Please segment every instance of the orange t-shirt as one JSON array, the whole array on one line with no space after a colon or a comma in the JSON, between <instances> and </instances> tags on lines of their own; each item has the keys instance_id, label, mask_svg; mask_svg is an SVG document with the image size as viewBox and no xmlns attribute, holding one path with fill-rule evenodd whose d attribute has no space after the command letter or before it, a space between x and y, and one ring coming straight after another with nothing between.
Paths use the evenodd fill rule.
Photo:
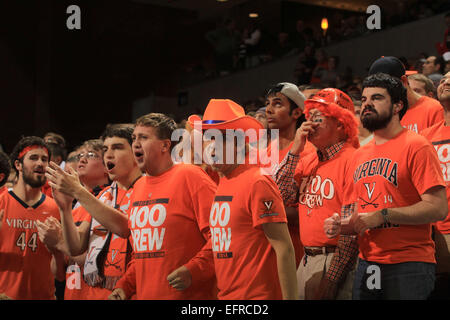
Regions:
<instances>
[{"instance_id":1,"label":"orange t-shirt","mask_svg":"<svg viewBox=\"0 0 450 320\"><path fill-rule=\"evenodd\" d=\"M304 254L303 246L300 240L300 232L298 226L293 226L288 224L288 227L292 242L294 247L296 260L296 267L298 267L302 258ZM279 164L283 161L292 147L293 141L285 148L280 150L278 149L277 140L272 140L267 149L267 156L271 158L271 150L279 150L279 156L278 158L279 162L272 164L271 169L271 174L277 172ZM317 152L315 146L311 142L307 141L306 142L304 149L300 154L300 158L306 157L308 154Z\"/></svg>"},{"instance_id":2,"label":"orange t-shirt","mask_svg":"<svg viewBox=\"0 0 450 320\"><path fill-rule=\"evenodd\" d=\"M135 288L137 299L160 299L164 300L185 299L214 299L216 291L212 253L208 241L210 237L208 221L209 213L216 189L216 185L206 173L198 166L187 164L175 164L170 169L158 176L144 176L136 182L131 197L131 203L128 213L129 226L131 233L134 256L134 262L116 286L124 289L128 295L133 293L127 288ZM192 285L185 290L179 291L171 287L167 280L167 275L184 265L191 271ZM129 280L134 283L128 284Z\"/></svg>"},{"instance_id":3,"label":"orange t-shirt","mask_svg":"<svg viewBox=\"0 0 450 320\"><path fill-rule=\"evenodd\" d=\"M246 165L241 165L232 172L230 176L221 178L211 210L209 224L211 231L211 242L214 255L214 261L219 292L218 297L223 300L274 299L282 299L281 289L278 277L276 258L275 252L266 237L261 225L265 223L282 222L287 222L284 206L276 184L270 177L262 175L258 166Z\"/></svg>"},{"instance_id":4,"label":"orange t-shirt","mask_svg":"<svg viewBox=\"0 0 450 320\"><path fill-rule=\"evenodd\" d=\"M219 174L215 171L209 166L207 166L205 170L205 171L209 176L216 184L217 186L218 182L219 184L220 178Z\"/></svg>"},{"instance_id":5,"label":"orange t-shirt","mask_svg":"<svg viewBox=\"0 0 450 320\"><path fill-rule=\"evenodd\" d=\"M55 202L50 198L43 194L38 202L34 205L30 207L15 195L12 190L3 194L0 198L0 209L4 210L4 214L0 231L0 293L4 293L13 299L24 300L38 300L55 299L55 294L54 277L51 271L50 266L52 256L45 246L39 239L36 224L37 220L44 222L47 218L52 216L59 220L59 211Z\"/></svg>"},{"instance_id":6,"label":"orange t-shirt","mask_svg":"<svg viewBox=\"0 0 450 320\"><path fill-rule=\"evenodd\" d=\"M131 253L131 248L128 248L128 239L124 239L112 233L103 267L103 275L108 279L120 278L125 272L126 265L129 261ZM112 190L112 186L108 186L98 194L97 199L103 196L108 205L114 206L117 205L112 203L113 197L112 193L117 189L116 201L120 210L126 214L130 204L130 196L132 192L132 189L127 190L119 188ZM103 300L108 298L112 291L108 289L99 286L93 287L87 284L83 281L84 285L89 288L83 293L83 299L92 300ZM80 207L76 209L78 215L85 221L91 223L92 217L84 207ZM103 229L103 226L98 226L94 229ZM108 232L105 230L105 237Z\"/></svg>"},{"instance_id":7,"label":"orange t-shirt","mask_svg":"<svg viewBox=\"0 0 450 320\"><path fill-rule=\"evenodd\" d=\"M403 129L396 137L381 145L375 145L374 140L355 151L351 168L348 179L353 179L354 185L351 200L345 203L358 202L358 212L370 212L387 208L395 208L409 206L421 201L421 195L434 186L445 186L436 152L432 146L424 137L409 130ZM367 231L359 238L360 252L360 258L377 263L392 264L413 261L435 263L434 251L434 243L431 237L431 224L413 225L406 225L384 224L376 228Z\"/></svg>"},{"instance_id":8,"label":"orange t-shirt","mask_svg":"<svg viewBox=\"0 0 450 320\"><path fill-rule=\"evenodd\" d=\"M0 188L0 196L7 192L9 190L5 187L7 186L3 186L1 187Z\"/></svg>"},{"instance_id":9,"label":"orange t-shirt","mask_svg":"<svg viewBox=\"0 0 450 320\"><path fill-rule=\"evenodd\" d=\"M69 263L66 269L66 283L64 295L64 300L84 300L88 299L86 295L88 293L89 287L85 282L83 278L83 266L80 266L69 258L68 259ZM73 221L78 226L84 221L90 222L91 216L85 211L83 207L80 206L72 211Z\"/></svg>"},{"instance_id":10,"label":"orange t-shirt","mask_svg":"<svg viewBox=\"0 0 450 320\"><path fill-rule=\"evenodd\" d=\"M330 217L335 213L340 213L345 195L351 193L352 184L350 179L346 179L355 148L346 142L339 152L331 160L319 161L317 153L312 153L304 158L300 158L299 164L297 166L294 177L299 186L299 219L301 242L304 246L337 246L337 238L329 239L323 231L324 220Z\"/></svg>"},{"instance_id":11,"label":"orange t-shirt","mask_svg":"<svg viewBox=\"0 0 450 320\"><path fill-rule=\"evenodd\" d=\"M422 96L414 105L410 106L403 117L400 122L403 127L418 133L427 128L436 124L444 119L444 114L443 109L439 101L435 99L426 96Z\"/></svg>"},{"instance_id":12,"label":"orange t-shirt","mask_svg":"<svg viewBox=\"0 0 450 320\"><path fill-rule=\"evenodd\" d=\"M46 180L45 184L42 186L41 191L43 193L47 196L51 198L53 198L52 190L48 182L48 180Z\"/></svg>"},{"instance_id":13,"label":"orange t-shirt","mask_svg":"<svg viewBox=\"0 0 450 320\"><path fill-rule=\"evenodd\" d=\"M436 150L440 164L446 186L447 198L449 205L450 203L450 127L445 125L444 121L442 121L437 124L422 131L421 134L429 140ZM450 234L450 214L448 214L445 220L436 222L435 225L437 230L444 234Z\"/></svg>"}]
</instances>

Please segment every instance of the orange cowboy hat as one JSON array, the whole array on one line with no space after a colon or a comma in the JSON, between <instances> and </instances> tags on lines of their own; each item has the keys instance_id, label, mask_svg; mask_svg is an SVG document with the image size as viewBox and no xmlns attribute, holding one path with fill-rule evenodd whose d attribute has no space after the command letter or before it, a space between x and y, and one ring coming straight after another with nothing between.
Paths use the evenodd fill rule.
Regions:
<instances>
[{"instance_id":1,"label":"orange cowboy hat","mask_svg":"<svg viewBox=\"0 0 450 320\"><path fill-rule=\"evenodd\" d=\"M202 119L197 115L191 115L188 119L188 124L195 129L194 124L196 122L201 122L202 130L211 129L225 130L226 129L241 129L245 131L249 129L253 129L259 131L258 129L264 129L263 125L256 119L250 116L246 115L243 107L231 100L227 99L211 99L207 106Z\"/></svg>"}]
</instances>

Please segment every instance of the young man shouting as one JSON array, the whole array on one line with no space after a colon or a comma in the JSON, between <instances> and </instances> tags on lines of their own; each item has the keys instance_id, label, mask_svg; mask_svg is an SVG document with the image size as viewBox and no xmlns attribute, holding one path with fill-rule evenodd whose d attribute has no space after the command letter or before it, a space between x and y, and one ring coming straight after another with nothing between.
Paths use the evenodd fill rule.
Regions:
<instances>
[{"instance_id":1,"label":"young man shouting","mask_svg":"<svg viewBox=\"0 0 450 320\"><path fill-rule=\"evenodd\" d=\"M214 183L202 169L194 165L182 164L174 164L170 154L174 145L171 140L172 134L176 127L174 120L162 114L151 113L138 119L133 134L132 149L139 168L147 174L136 181L129 198L130 203L126 217L122 212L99 201L93 201L93 196L81 188L59 183L51 186L67 194L73 193L78 200L99 223L110 231L124 238L131 236L134 256L126 272L116 285L109 299L127 299L136 294L136 299L162 299L166 300L179 299L215 299L215 287L214 270L209 240L208 215L216 187ZM57 180L64 177L69 180L76 179L76 175L66 174L59 174Z\"/></svg>"}]
</instances>

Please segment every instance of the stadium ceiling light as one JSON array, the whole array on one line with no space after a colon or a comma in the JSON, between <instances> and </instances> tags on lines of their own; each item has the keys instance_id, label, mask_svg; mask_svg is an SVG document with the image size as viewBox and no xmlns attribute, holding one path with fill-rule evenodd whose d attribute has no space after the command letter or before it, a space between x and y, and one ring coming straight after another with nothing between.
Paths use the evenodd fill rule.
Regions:
<instances>
[{"instance_id":1,"label":"stadium ceiling light","mask_svg":"<svg viewBox=\"0 0 450 320\"><path fill-rule=\"evenodd\" d=\"M321 22L321 28L323 31L323 35L326 36L326 34L328 27L328 21L326 17L324 17Z\"/></svg>"},{"instance_id":2,"label":"stadium ceiling light","mask_svg":"<svg viewBox=\"0 0 450 320\"><path fill-rule=\"evenodd\" d=\"M321 29L325 31L328 29L328 22L327 18L324 17L321 22Z\"/></svg>"}]
</instances>

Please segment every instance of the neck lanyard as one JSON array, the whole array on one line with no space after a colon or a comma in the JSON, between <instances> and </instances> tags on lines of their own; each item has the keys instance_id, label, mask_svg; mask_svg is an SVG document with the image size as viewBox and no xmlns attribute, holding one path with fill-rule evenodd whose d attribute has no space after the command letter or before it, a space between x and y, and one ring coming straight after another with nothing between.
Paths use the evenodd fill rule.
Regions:
<instances>
[{"instance_id":1,"label":"neck lanyard","mask_svg":"<svg viewBox=\"0 0 450 320\"><path fill-rule=\"evenodd\" d=\"M126 195L128 190L130 190L134 185L137 180L143 176L141 175L139 175L131 184L124 194L119 202L117 202L118 190L118 186L117 181L113 187L115 189L113 190L114 196L114 207L115 209L119 209L120 207L120 205L123 200L123 199Z\"/></svg>"}]
</instances>

